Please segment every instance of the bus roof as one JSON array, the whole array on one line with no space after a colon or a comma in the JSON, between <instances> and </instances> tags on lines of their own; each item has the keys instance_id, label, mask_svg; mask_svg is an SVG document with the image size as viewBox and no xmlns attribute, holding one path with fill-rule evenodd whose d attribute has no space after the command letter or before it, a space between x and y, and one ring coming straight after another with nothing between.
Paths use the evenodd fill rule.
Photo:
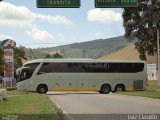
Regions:
<instances>
[{"instance_id":1,"label":"bus roof","mask_svg":"<svg viewBox=\"0 0 160 120\"><path fill-rule=\"evenodd\" d=\"M61 63L66 62L76 62L74 63L78 62L76 63L81 62L85 62L83 63L88 62L92 62L90 63L94 62L97 62L102 63L100 62L105 63L111 62L114 63L118 63L116 62L121 63L145 63L145 61L131 60L106 60L92 59L75 59L67 58L63 59L65 58L61 59L55 59L51 58L53 59L49 58L51 59L38 59L26 62L25 64L31 63L35 63L48 62L58 62L56 63L63 62Z\"/></svg>"}]
</instances>

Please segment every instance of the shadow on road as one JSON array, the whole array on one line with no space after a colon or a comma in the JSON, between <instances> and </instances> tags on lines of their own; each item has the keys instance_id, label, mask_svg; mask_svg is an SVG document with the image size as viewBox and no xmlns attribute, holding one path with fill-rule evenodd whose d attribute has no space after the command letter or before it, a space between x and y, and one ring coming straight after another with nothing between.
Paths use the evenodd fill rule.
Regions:
<instances>
[{"instance_id":1,"label":"shadow on road","mask_svg":"<svg viewBox=\"0 0 160 120\"><path fill-rule=\"evenodd\" d=\"M72 91L70 92L48 92L47 95L67 95L80 94L85 94L83 95L90 94L99 94L99 92L82 92Z\"/></svg>"}]
</instances>

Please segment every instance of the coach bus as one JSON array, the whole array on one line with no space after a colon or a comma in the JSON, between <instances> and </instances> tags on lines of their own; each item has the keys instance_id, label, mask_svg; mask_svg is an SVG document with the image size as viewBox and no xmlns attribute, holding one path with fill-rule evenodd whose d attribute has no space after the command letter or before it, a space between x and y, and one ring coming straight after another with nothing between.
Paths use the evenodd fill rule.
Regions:
<instances>
[{"instance_id":1,"label":"coach bus","mask_svg":"<svg viewBox=\"0 0 160 120\"><path fill-rule=\"evenodd\" d=\"M26 63L20 68L16 71L18 75L18 82L19 80L17 87L19 91L35 91L39 93L46 93L46 92L51 90L56 91L99 91L100 93L107 94L110 92L125 91L141 90L145 90L146 82L147 78L146 77L146 63L143 61L109 61L89 59L39 59L31 61L30 61Z\"/></svg>"}]
</instances>

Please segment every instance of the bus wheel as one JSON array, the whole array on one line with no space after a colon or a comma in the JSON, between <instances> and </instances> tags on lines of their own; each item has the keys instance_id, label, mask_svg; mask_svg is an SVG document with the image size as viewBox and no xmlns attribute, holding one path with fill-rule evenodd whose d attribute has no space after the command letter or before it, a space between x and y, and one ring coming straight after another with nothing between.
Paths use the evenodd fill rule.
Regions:
<instances>
[{"instance_id":1,"label":"bus wheel","mask_svg":"<svg viewBox=\"0 0 160 120\"><path fill-rule=\"evenodd\" d=\"M124 92L125 90L125 86L123 84L120 84L116 85L116 86L114 91L117 92Z\"/></svg>"},{"instance_id":2,"label":"bus wheel","mask_svg":"<svg viewBox=\"0 0 160 120\"><path fill-rule=\"evenodd\" d=\"M104 94L108 94L111 90L111 86L108 84L103 84L100 89L100 93Z\"/></svg>"},{"instance_id":3,"label":"bus wheel","mask_svg":"<svg viewBox=\"0 0 160 120\"><path fill-rule=\"evenodd\" d=\"M37 92L43 94L47 93L48 89L47 85L43 84L39 85L38 84L37 91Z\"/></svg>"}]
</instances>

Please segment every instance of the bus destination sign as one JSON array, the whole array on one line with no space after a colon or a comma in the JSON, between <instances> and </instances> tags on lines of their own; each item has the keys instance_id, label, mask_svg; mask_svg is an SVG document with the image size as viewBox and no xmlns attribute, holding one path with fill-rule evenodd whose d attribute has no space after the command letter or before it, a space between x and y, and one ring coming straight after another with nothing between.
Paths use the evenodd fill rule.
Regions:
<instances>
[{"instance_id":1,"label":"bus destination sign","mask_svg":"<svg viewBox=\"0 0 160 120\"><path fill-rule=\"evenodd\" d=\"M37 0L37 7L40 8L79 8L80 6L80 0Z\"/></svg>"},{"instance_id":2,"label":"bus destination sign","mask_svg":"<svg viewBox=\"0 0 160 120\"><path fill-rule=\"evenodd\" d=\"M138 5L138 0L95 0L95 7L98 8L114 8L129 7L137 7Z\"/></svg>"}]
</instances>

